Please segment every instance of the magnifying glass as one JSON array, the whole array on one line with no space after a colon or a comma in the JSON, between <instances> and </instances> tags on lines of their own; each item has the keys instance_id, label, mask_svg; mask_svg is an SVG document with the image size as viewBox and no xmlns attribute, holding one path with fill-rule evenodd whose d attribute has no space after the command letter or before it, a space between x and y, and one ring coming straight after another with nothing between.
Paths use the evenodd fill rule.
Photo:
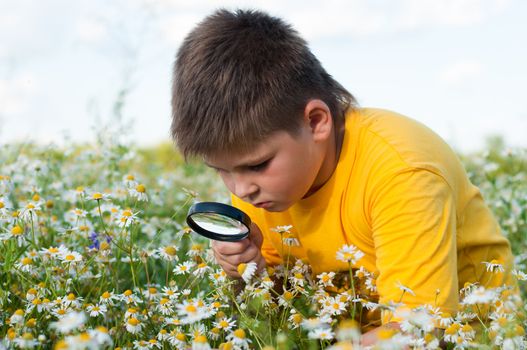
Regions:
<instances>
[{"instance_id":1,"label":"magnifying glass","mask_svg":"<svg viewBox=\"0 0 527 350\"><path fill-rule=\"evenodd\" d=\"M187 215L186 222L192 230L201 235L210 239L221 241L228 241L232 242L241 240L248 237L250 231L251 219L246 213L232 206L215 202L200 202L191 206Z\"/></svg>"}]
</instances>

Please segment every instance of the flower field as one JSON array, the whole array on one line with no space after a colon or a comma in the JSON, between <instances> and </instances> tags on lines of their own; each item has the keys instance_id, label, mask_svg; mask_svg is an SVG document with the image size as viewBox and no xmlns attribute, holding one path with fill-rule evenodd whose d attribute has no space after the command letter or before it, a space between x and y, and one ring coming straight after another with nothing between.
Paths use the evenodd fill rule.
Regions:
<instances>
[{"instance_id":1,"label":"flower field","mask_svg":"<svg viewBox=\"0 0 527 350\"><path fill-rule=\"evenodd\" d=\"M90 145L59 147L25 144L0 146L0 348L41 349L247 349L251 348L284 349L358 349L362 322L382 312L391 311L404 318L400 330L386 330L380 333L379 349L415 348L419 349L452 348L492 348L525 349L526 308L521 298L507 287L488 289L479 285L466 285L460 291L461 311L453 316L430 305L411 310L396 303L381 305L376 302L375 275L360 266L361 252L352 246L343 246L334 258L349 262L350 270L344 273L311 274L309 266L290 258L285 266L278 266L256 275L251 264L238 266L246 282L230 280L215 263L206 240L191 232L184 222L189 205L198 200L228 201L228 196L218 179L201 165L183 163L168 145L149 150L131 148L110 138L102 138ZM512 244L516 260L515 274L525 301L526 294L527 228L527 150L496 147L482 154L462 157L474 183L479 186ZM296 242L286 226L273 228L283 239L285 251ZM499 261L480 262L496 273L501 273ZM400 284L401 294L414 292Z\"/></svg>"}]
</instances>

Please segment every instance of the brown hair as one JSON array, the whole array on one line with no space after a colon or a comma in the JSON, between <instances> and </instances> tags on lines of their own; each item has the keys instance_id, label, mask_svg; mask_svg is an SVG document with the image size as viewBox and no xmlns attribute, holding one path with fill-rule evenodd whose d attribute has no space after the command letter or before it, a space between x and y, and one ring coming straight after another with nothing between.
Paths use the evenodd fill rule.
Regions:
<instances>
[{"instance_id":1,"label":"brown hair","mask_svg":"<svg viewBox=\"0 0 527 350\"><path fill-rule=\"evenodd\" d=\"M336 125L342 124L346 109L354 106L356 102L353 96L327 73L309 49L305 40L290 26L280 19L256 10L237 10L233 12L221 9L204 19L187 36L179 49L174 67L172 94L172 121L171 134L184 157L212 155L216 152L241 151L250 150L274 131L283 130L293 135L298 129L306 103L311 99L317 98L323 100L330 109Z\"/></svg>"}]
</instances>

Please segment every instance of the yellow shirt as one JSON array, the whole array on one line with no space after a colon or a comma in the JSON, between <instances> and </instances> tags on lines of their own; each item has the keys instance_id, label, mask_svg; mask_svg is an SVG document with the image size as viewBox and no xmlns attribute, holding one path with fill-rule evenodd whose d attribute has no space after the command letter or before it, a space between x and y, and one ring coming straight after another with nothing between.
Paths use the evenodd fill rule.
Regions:
<instances>
[{"instance_id":1,"label":"yellow shirt","mask_svg":"<svg viewBox=\"0 0 527 350\"><path fill-rule=\"evenodd\" d=\"M293 225L291 231L297 235L301 246L288 248L293 256L309 263L315 272L348 270L347 263L336 260L336 253L344 244L353 245L366 254L357 264L376 274L380 304L400 300L402 293L398 283L410 288L415 294L405 293L402 301L410 308L427 303L454 314L458 308L459 290L467 282L477 282L485 286L496 286L511 282L512 255L508 241L501 233L497 223L477 188L471 184L462 165L456 155L444 141L424 125L401 115L381 109L360 109L347 114L345 122L345 134L338 164L330 179L315 193L297 203L284 212L272 213L245 203L233 196L233 205L246 212L262 231L264 238L262 253L269 264L281 263L282 242L279 234L270 230L280 225ZM497 259L507 269L502 273L487 273L485 263Z\"/></svg>"}]
</instances>

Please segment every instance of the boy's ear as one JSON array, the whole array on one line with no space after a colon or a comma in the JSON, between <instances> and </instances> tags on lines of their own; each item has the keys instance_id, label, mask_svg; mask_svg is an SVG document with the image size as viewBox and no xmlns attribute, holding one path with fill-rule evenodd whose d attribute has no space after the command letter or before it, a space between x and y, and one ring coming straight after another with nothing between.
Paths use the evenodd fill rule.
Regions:
<instances>
[{"instance_id":1,"label":"boy's ear","mask_svg":"<svg viewBox=\"0 0 527 350\"><path fill-rule=\"evenodd\" d=\"M312 133L313 137L315 141L323 141L329 138L331 134L333 126L333 122L331 112L329 108L326 103L321 100L315 99L308 101L304 110L304 121L309 127Z\"/></svg>"}]
</instances>

